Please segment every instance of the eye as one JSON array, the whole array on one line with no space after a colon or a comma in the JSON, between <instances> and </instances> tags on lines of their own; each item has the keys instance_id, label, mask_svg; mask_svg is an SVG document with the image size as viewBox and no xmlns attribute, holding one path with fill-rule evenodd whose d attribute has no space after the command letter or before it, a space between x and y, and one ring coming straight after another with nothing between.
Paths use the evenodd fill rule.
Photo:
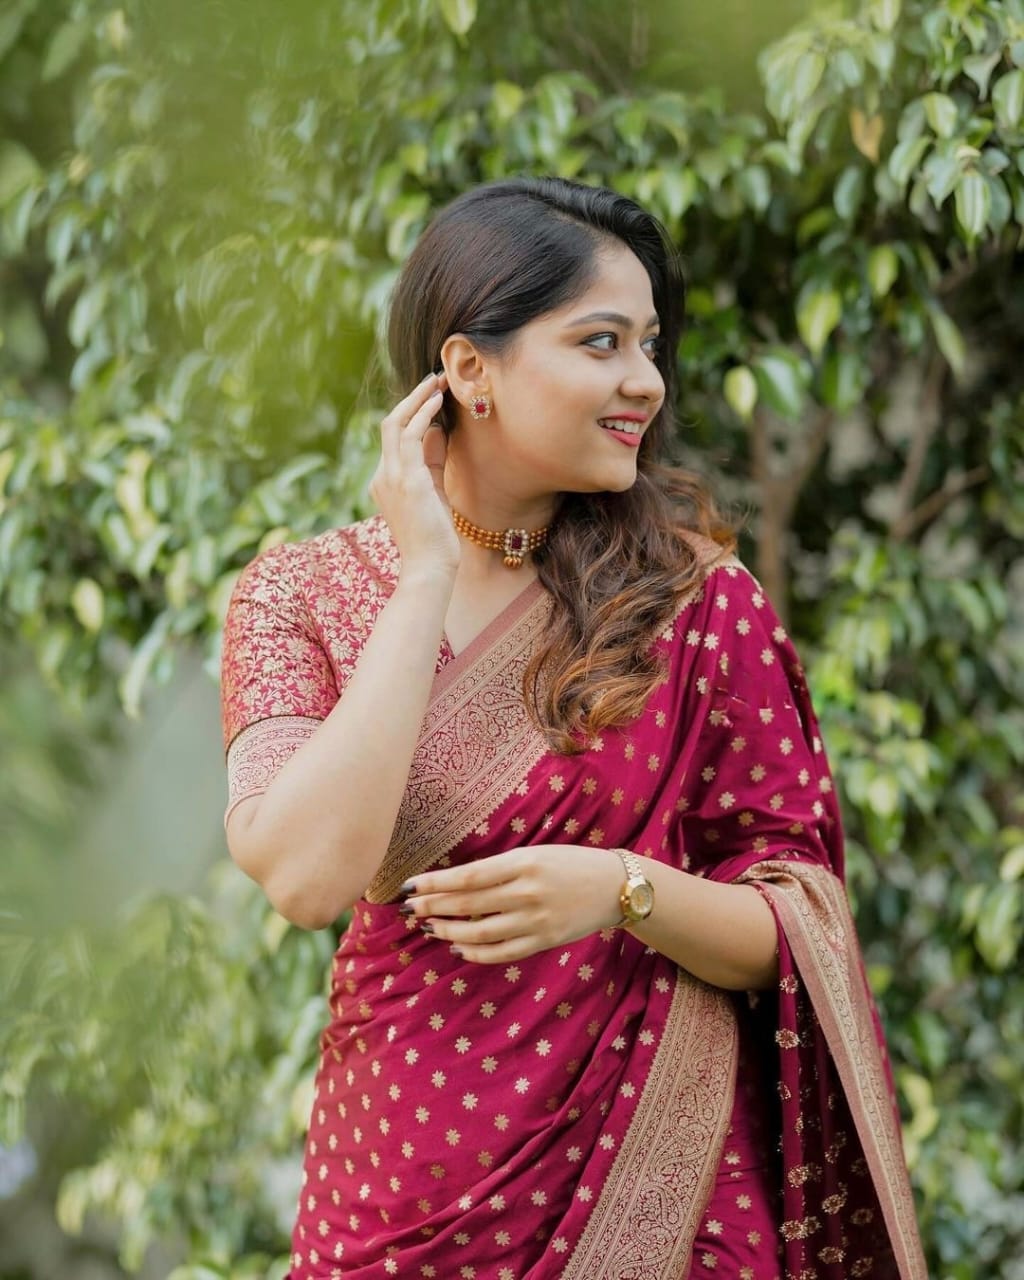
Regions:
<instances>
[{"instance_id":1,"label":"eye","mask_svg":"<svg viewBox=\"0 0 1024 1280\"><path fill-rule=\"evenodd\" d=\"M614 349L618 341L616 333L603 333L602 334L594 335L584 341L584 345L589 345L598 350L605 351L609 351ZM597 344L607 343L611 345L599 345Z\"/></svg>"},{"instance_id":2,"label":"eye","mask_svg":"<svg viewBox=\"0 0 1024 1280\"><path fill-rule=\"evenodd\" d=\"M651 359L656 359L662 348L662 340L660 335L653 335L643 343Z\"/></svg>"}]
</instances>

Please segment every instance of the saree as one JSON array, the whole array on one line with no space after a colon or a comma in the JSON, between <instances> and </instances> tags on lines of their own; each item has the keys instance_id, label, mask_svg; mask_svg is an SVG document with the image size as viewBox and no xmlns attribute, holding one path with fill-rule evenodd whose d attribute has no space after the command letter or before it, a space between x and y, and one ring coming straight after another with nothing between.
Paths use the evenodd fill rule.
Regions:
<instances>
[{"instance_id":1,"label":"saree","mask_svg":"<svg viewBox=\"0 0 1024 1280\"><path fill-rule=\"evenodd\" d=\"M751 1280L921 1280L926 1274L902 1149L892 1077L844 891L842 828L833 780L797 653L755 579L735 557L693 533L700 581L650 643L664 655L664 676L636 721L600 732L577 757L555 755L527 714L521 680L552 603L534 580L458 655L442 639L431 694L389 848L334 954L291 1255L291 1280L457 1277L467 1280L679 1280L717 1276ZM399 886L427 868L455 865L529 844L628 848L700 877L751 884L765 897L777 922L779 974L776 990L735 994L711 987L621 929L608 929L506 966L473 965L399 913ZM376 618L396 585L401 559L382 517L263 552L240 575L227 613L222 660L222 707L231 807L266 789L281 764L311 736L342 694Z\"/></svg>"}]
</instances>

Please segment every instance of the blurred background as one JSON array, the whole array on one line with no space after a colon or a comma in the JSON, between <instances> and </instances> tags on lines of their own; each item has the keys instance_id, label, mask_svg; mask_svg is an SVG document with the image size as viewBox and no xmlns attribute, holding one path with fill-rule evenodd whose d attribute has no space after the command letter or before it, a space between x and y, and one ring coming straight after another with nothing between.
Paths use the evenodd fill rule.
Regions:
<instances>
[{"instance_id":1,"label":"blurred background","mask_svg":"<svg viewBox=\"0 0 1024 1280\"><path fill-rule=\"evenodd\" d=\"M673 452L749 515L741 551L785 617L804 657L842 795L857 920L888 1031L931 1274L953 1280L1024 1277L1024 803L1024 0L871 0L865 3L501 0L0 0L0 1279L277 1279L283 1276L333 934L289 927L227 859L221 823L225 788L217 709L218 630L235 575L259 549L370 514L366 485L377 460L375 427L394 395L379 341L387 297L400 265L434 209L476 182L508 173L553 173L611 186L644 202L668 225L686 264L689 324L680 352L682 426Z\"/></svg>"}]
</instances>

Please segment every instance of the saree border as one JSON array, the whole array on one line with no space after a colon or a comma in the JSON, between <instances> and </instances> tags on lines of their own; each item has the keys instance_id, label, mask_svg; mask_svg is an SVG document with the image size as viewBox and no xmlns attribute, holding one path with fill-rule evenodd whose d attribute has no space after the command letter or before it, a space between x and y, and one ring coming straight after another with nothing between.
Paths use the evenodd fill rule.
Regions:
<instances>
[{"instance_id":1,"label":"saree border","mask_svg":"<svg viewBox=\"0 0 1024 1280\"><path fill-rule=\"evenodd\" d=\"M546 593L525 595L520 600L533 599L526 612L492 643L482 645L486 631L439 672L426 712L389 848L365 895L367 901L381 903L393 900L406 879L444 860L451 850L495 811L549 749L547 741L530 720L522 694L522 683L542 615L551 603Z\"/></svg>"},{"instance_id":2,"label":"saree border","mask_svg":"<svg viewBox=\"0 0 1024 1280\"><path fill-rule=\"evenodd\" d=\"M684 1275L705 1208L713 1192L731 1117L739 1051L736 1018L728 995L677 969L676 983L663 1034L633 1119L588 1221L560 1280L619 1280L622 1276L660 1280Z\"/></svg>"},{"instance_id":3,"label":"saree border","mask_svg":"<svg viewBox=\"0 0 1024 1280\"><path fill-rule=\"evenodd\" d=\"M876 1191L901 1280L927 1280L927 1270L919 1239L914 1203L896 1116L865 988L858 991L849 958L859 954L853 920L843 886L832 872L822 867L772 859L752 866L738 878L738 882L756 882L776 906L795 960L836 1067Z\"/></svg>"},{"instance_id":4,"label":"saree border","mask_svg":"<svg viewBox=\"0 0 1024 1280\"><path fill-rule=\"evenodd\" d=\"M290 757L310 739L323 722L321 718L299 715L283 715L263 718L245 727L233 739L226 753L226 766L228 778L228 803L223 819L225 827L232 812L242 801L265 792L273 779Z\"/></svg>"}]
</instances>

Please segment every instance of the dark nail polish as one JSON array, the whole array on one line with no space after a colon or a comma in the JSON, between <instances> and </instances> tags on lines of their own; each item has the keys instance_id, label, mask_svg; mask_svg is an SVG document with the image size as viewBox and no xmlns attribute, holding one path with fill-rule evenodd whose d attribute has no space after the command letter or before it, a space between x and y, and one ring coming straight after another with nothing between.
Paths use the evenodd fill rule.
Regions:
<instances>
[{"instance_id":1,"label":"dark nail polish","mask_svg":"<svg viewBox=\"0 0 1024 1280\"><path fill-rule=\"evenodd\" d=\"M400 914L407 917L414 914L414 909L412 905L408 903L403 903L398 909Z\"/></svg>"},{"instance_id":2,"label":"dark nail polish","mask_svg":"<svg viewBox=\"0 0 1024 1280\"><path fill-rule=\"evenodd\" d=\"M462 950L458 947L453 944L450 948L450 952L455 956L461 958L463 954Z\"/></svg>"},{"instance_id":3,"label":"dark nail polish","mask_svg":"<svg viewBox=\"0 0 1024 1280\"><path fill-rule=\"evenodd\" d=\"M435 932L434 926L428 921L423 921L420 926L421 930L425 933L433 935Z\"/></svg>"},{"instance_id":4,"label":"dark nail polish","mask_svg":"<svg viewBox=\"0 0 1024 1280\"><path fill-rule=\"evenodd\" d=\"M406 898L415 894L415 883L412 881L407 881L399 888L399 897Z\"/></svg>"}]
</instances>

